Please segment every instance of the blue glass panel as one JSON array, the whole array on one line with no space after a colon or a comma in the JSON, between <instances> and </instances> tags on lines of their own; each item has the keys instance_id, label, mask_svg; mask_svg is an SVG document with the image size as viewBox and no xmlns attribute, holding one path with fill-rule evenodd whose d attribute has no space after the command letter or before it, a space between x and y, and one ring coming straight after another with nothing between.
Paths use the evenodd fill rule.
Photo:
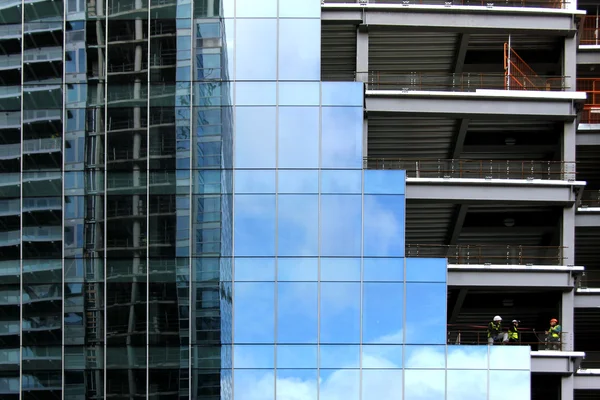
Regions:
<instances>
[{"instance_id":1,"label":"blue glass panel","mask_svg":"<svg viewBox=\"0 0 600 400\"><path fill-rule=\"evenodd\" d=\"M317 369L317 345L296 345L277 345L277 368L293 369L298 368L310 368Z\"/></svg>"},{"instance_id":2,"label":"blue glass panel","mask_svg":"<svg viewBox=\"0 0 600 400\"><path fill-rule=\"evenodd\" d=\"M531 375L529 371L489 371L489 400L504 400L508 398L518 400L529 400L531 397Z\"/></svg>"},{"instance_id":3,"label":"blue glass panel","mask_svg":"<svg viewBox=\"0 0 600 400\"><path fill-rule=\"evenodd\" d=\"M237 169L234 174L235 178L235 192L240 194L249 193L270 194L275 192L276 185L275 184L275 170L243 170Z\"/></svg>"},{"instance_id":4,"label":"blue glass panel","mask_svg":"<svg viewBox=\"0 0 600 400\"><path fill-rule=\"evenodd\" d=\"M237 168L275 168L276 164L276 111L275 107L236 107L236 114L235 157L235 164Z\"/></svg>"},{"instance_id":5,"label":"blue glass panel","mask_svg":"<svg viewBox=\"0 0 600 400\"><path fill-rule=\"evenodd\" d=\"M447 370L447 391L446 400L452 400L487 399L487 385L488 377L487 370Z\"/></svg>"},{"instance_id":6,"label":"blue glass panel","mask_svg":"<svg viewBox=\"0 0 600 400\"><path fill-rule=\"evenodd\" d=\"M362 108L364 100L363 95L363 82L322 82L322 100L321 104L324 106L358 106Z\"/></svg>"},{"instance_id":7,"label":"blue glass panel","mask_svg":"<svg viewBox=\"0 0 600 400\"><path fill-rule=\"evenodd\" d=\"M274 368L274 360L275 354L273 345L249 345L237 344L233 346L234 359L236 368Z\"/></svg>"},{"instance_id":8,"label":"blue glass panel","mask_svg":"<svg viewBox=\"0 0 600 400\"><path fill-rule=\"evenodd\" d=\"M359 368L360 364L360 349L359 345L326 345L320 344L320 368ZM320 342L323 342L322 338Z\"/></svg>"},{"instance_id":9,"label":"blue glass panel","mask_svg":"<svg viewBox=\"0 0 600 400\"><path fill-rule=\"evenodd\" d=\"M321 170L321 192L325 194L360 194L362 191L362 170Z\"/></svg>"},{"instance_id":10,"label":"blue glass panel","mask_svg":"<svg viewBox=\"0 0 600 400\"><path fill-rule=\"evenodd\" d=\"M446 345L406 345L404 349L405 353L405 368L412 369L444 369L446 366Z\"/></svg>"},{"instance_id":11,"label":"blue glass panel","mask_svg":"<svg viewBox=\"0 0 600 400\"><path fill-rule=\"evenodd\" d=\"M447 260L439 258L406 258L406 278L407 282L446 282L447 278Z\"/></svg>"},{"instance_id":12,"label":"blue glass panel","mask_svg":"<svg viewBox=\"0 0 600 400\"><path fill-rule=\"evenodd\" d=\"M301 1L293 0L279 0L279 17L290 17L313 18L320 18L321 14L321 4L320 0L305 0Z\"/></svg>"},{"instance_id":13,"label":"blue glass panel","mask_svg":"<svg viewBox=\"0 0 600 400\"><path fill-rule=\"evenodd\" d=\"M318 256L318 195L278 195L278 256Z\"/></svg>"},{"instance_id":14,"label":"blue glass panel","mask_svg":"<svg viewBox=\"0 0 600 400\"><path fill-rule=\"evenodd\" d=\"M317 283L301 282L281 282L277 284L278 289L277 306L277 339L278 343L290 344L301 343L317 343L317 322L318 308Z\"/></svg>"},{"instance_id":15,"label":"blue glass panel","mask_svg":"<svg viewBox=\"0 0 600 400\"><path fill-rule=\"evenodd\" d=\"M237 19L236 24L236 80L270 80L274 81L276 79L277 49L277 41L275 40L277 33L277 19ZM253 2L253 6L256 7L257 2Z\"/></svg>"},{"instance_id":16,"label":"blue glass panel","mask_svg":"<svg viewBox=\"0 0 600 400\"><path fill-rule=\"evenodd\" d=\"M405 194L405 180L406 176L405 171L397 170L370 170L368 169L364 171L364 194L393 194L401 195Z\"/></svg>"},{"instance_id":17,"label":"blue glass panel","mask_svg":"<svg viewBox=\"0 0 600 400\"><path fill-rule=\"evenodd\" d=\"M395 400L401 399L401 395L398 393L402 393L403 371L400 369L371 369L362 371L362 399ZM381 368L385 368L386 366L382 364Z\"/></svg>"},{"instance_id":18,"label":"blue glass panel","mask_svg":"<svg viewBox=\"0 0 600 400\"><path fill-rule=\"evenodd\" d=\"M278 101L280 106L320 106L320 82L279 82L279 97Z\"/></svg>"},{"instance_id":19,"label":"blue glass panel","mask_svg":"<svg viewBox=\"0 0 600 400\"><path fill-rule=\"evenodd\" d=\"M275 313L274 309L275 301L275 287L274 283L256 283L236 282L234 286L235 293L234 310L234 320L235 328L234 341L237 343L274 343L274 323Z\"/></svg>"},{"instance_id":20,"label":"blue glass panel","mask_svg":"<svg viewBox=\"0 0 600 400\"><path fill-rule=\"evenodd\" d=\"M279 115L278 168L317 168L319 163L319 107L279 107Z\"/></svg>"},{"instance_id":21,"label":"blue glass panel","mask_svg":"<svg viewBox=\"0 0 600 400\"><path fill-rule=\"evenodd\" d=\"M360 284L355 282L323 282L321 285L321 294L320 315L321 319L320 330L320 339L322 343L340 343L351 344L360 342Z\"/></svg>"},{"instance_id":22,"label":"blue glass panel","mask_svg":"<svg viewBox=\"0 0 600 400\"><path fill-rule=\"evenodd\" d=\"M403 317L402 313L403 307L403 285L392 283L364 283L363 294L363 343L394 344L399 344L403 343L403 338L402 325Z\"/></svg>"},{"instance_id":23,"label":"blue glass panel","mask_svg":"<svg viewBox=\"0 0 600 400\"><path fill-rule=\"evenodd\" d=\"M254 400L257 396L262 400L275 400L275 377L272 370L234 369L233 377L235 397L236 400ZM258 388L271 388L264 391ZM228 399L232 397L231 396L229 393L229 397L224 397ZM260 394L253 395L258 392Z\"/></svg>"},{"instance_id":24,"label":"blue glass panel","mask_svg":"<svg viewBox=\"0 0 600 400\"><path fill-rule=\"evenodd\" d=\"M235 195L234 200L235 205L234 222L234 252L236 256L271 256L275 254L275 195Z\"/></svg>"},{"instance_id":25,"label":"blue glass panel","mask_svg":"<svg viewBox=\"0 0 600 400\"><path fill-rule=\"evenodd\" d=\"M359 107L322 107L322 113L321 156L321 168L351 168L362 169L363 146L362 142L363 138L363 106Z\"/></svg>"},{"instance_id":26,"label":"blue glass panel","mask_svg":"<svg viewBox=\"0 0 600 400\"><path fill-rule=\"evenodd\" d=\"M235 55L235 46L231 44L231 38L235 38L235 19L225 19L224 23L224 27L225 31L223 40L227 43L226 48L226 57L227 67L226 71L228 79L234 80L234 71L235 63L234 65ZM233 3L236 0L227 0L225 1ZM233 12L233 4L231 8Z\"/></svg>"},{"instance_id":27,"label":"blue glass panel","mask_svg":"<svg viewBox=\"0 0 600 400\"><path fill-rule=\"evenodd\" d=\"M321 258L321 265L320 272L322 281L335 281L339 282L348 281L361 281L361 261L357 258Z\"/></svg>"},{"instance_id":28,"label":"blue glass panel","mask_svg":"<svg viewBox=\"0 0 600 400\"><path fill-rule=\"evenodd\" d=\"M404 391L404 400L420 400L445 399L445 389L446 385L445 378L445 370L405 370L404 380L405 384Z\"/></svg>"},{"instance_id":29,"label":"blue glass panel","mask_svg":"<svg viewBox=\"0 0 600 400\"><path fill-rule=\"evenodd\" d=\"M277 273L277 277L278 281L316 282L318 279L318 258L278 258Z\"/></svg>"},{"instance_id":30,"label":"blue glass panel","mask_svg":"<svg viewBox=\"0 0 600 400\"><path fill-rule=\"evenodd\" d=\"M321 234L321 255L326 256L360 256L361 252L361 232L362 218L361 195L321 195L321 212L320 216Z\"/></svg>"},{"instance_id":31,"label":"blue glass panel","mask_svg":"<svg viewBox=\"0 0 600 400\"><path fill-rule=\"evenodd\" d=\"M406 344L442 344L446 343L446 315L447 309L446 305L447 299L446 288L446 284L442 283L406 283L406 324L405 328L406 334Z\"/></svg>"},{"instance_id":32,"label":"blue glass panel","mask_svg":"<svg viewBox=\"0 0 600 400\"><path fill-rule=\"evenodd\" d=\"M311 170L278 170L278 193L288 193L292 194L301 193L307 193L314 194L318 193L318 181L319 183L318 175L319 171L315 169Z\"/></svg>"},{"instance_id":33,"label":"blue glass panel","mask_svg":"<svg viewBox=\"0 0 600 400\"><path fill-rule=\"evenodd\" d=\"M318 398L317 392L318 372L316 369L278 369L276 372L278 383L276 387L276 399L293 399L300 394L302 400L317 400Z\"/></svg>"},{"instance_id":34,"label":"blue glass panel","mask_svg":"<svg viewBox=\"0 0 600 400\"><path fill-rule=\"evenodd\" d=\"M362 365L363 369L374 369L386 367L389 368L402 368L403 362L403 349L402 345L391 345L387 344L385 345L363 345L362 349L363 353L362 360Z\"/></svg>"},{"instance_id":35,"label":"blue glass panel","mask_svg":"<svg viewBox=\"0 0 600 400\"><path fill-rule=\"evenodd\" d=\"M360 370L356 369L320 369L320 399L337 400L337 399L350 400L359 400L360 394Z\"/></svg>"},{"instance_id":36,"label":"blue glass panel","mask_svg":"<svg viewBox=\"0 0 600 400\"><path fill-rule=\"evenodd\" d=\"M462 345L460 346L447 346L447 369L488 369L488 346L468 345Z\"/></svg>"},{"instance_id":37,"label":"blue glass panel","mask_svg":"<svg viewBox=\"0 0 600 400\"><path fill-rule=\"evenodd\" d=\"M364 257L404 257L404 243L405 207L404 196L394 195L364 195Z\"/></svg>"},{"instance_id":38,"label":"blue glass panel","mask_svg":"<svg viewBox=\"0 0 600 400\"><path fill-rule=\"evenodd\" d=\"M262 0L258 2L251 0L236 0L236 17L252 17L256 18L265 17L277 17L277 0Z\"/></svg>"},{"instance_id":39,"label":"blue glass panel","mask_svg":"<svg viewBox=\"0 0 600 400\"><path fill-rule=\"evenodd\" d=\"M530 346L490 346L490 361L489 368L493 369L530 370L531 366L530 350Z\"/></svg>"},{"instance_id":40,"label":"blue glass panel","mask_svg":"<svg viewBox=\"0 0 600 400\"><path fill-rule=\"evenodd\" d=\"M276 82L238 82L235 84L236 90L235 104L239 106L272 106L276 105Z\"/></svg>"},{"instance_id":41,"label":"blue glass panel","mask_svg":"<svg viewBox=\"0 0 600 400\"><path fill-rule=\"evenodd\" d=\"M275 262L274 258L239 258L235 258L235 281L275 281Z\"/></svg>"},{"instance_id":42,"label":"blue glass panel","mask_svg":"<svg viewBox=\"0 0 600 400\"><path fill-rule=\"evenodd\" d=\"M307 80L320 81L321 39L320 19L280 19L279 24L279 80L285 80L294 81Z\"/></svg>"},{"instance_id":43,"label":"blue glass panel","mask_svg":"<svg viewBox=\"0 0 600 400\"><path fill-rule=\"evenodd\" d=\"M364 271L363 280L367 282L369 281L374 282L380 281L395 282L400 282L404 281L404 258L364 258Z\"/></svg>"}]
</instances>

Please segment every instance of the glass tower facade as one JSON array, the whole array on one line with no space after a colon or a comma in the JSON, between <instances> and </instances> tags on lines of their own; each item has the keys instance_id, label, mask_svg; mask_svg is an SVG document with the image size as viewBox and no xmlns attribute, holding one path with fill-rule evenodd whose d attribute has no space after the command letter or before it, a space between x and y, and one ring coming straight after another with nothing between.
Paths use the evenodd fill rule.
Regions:
<instances>
[{"instance_id":1,"label":"glass tower facade","mask_svg":"<svg viewBox=\"0 0 600 400\"><path fill-rule=\"evenodd\" d=\"M518 346L449 346L446 342L446 261L441 259L407 259L404 254L405 174L401 171L364 170L362 165L364 88L361 82L320 82L320 0L67 0L63 1L1 0L0 13L0 399L65 399L346 400L529 399L530 348Z\"/></svg>"}]
</instances>

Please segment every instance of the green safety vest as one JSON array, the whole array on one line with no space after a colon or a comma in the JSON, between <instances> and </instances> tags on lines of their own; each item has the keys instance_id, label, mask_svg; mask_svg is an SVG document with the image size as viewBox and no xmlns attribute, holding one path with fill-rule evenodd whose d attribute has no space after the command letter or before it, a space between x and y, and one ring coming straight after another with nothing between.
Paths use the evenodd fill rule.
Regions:
<instances>
[{"instance_id":1,"label":"green safety vest","mask_svg":"<svg viewBox=\"0 0 600 400\"><path fill-rule=\"evenodd\" d=\"M518 340L519 337L518 328L514 326L513 326L509 329L508 333L508 337L509 339Z\"/></svg>"},{"instance_id":2,"label":"green safety vest","mask_svg":"<svg viewBox=\"0 0 600 400\"><path fill-rule=\"evenodd\" d=\"M559 338L560 336L560 325L555 325L554 327L550 327L549 329L549 333L551 337L555 338Z\"/></svg>"},{"instance_id":3,"label":"green safety vest","mask_svg":"<svg viewBox=\"0 0 600 400\"><path fill-rule=\"evenodd\" d=\"M496 323L494 322L490 322L489 324L487 334L488 332L488 338L492 336L493 333L494 337L496 335L500 333L501 333L502 329L501 322Z\"/></svg>"}]
</instances>

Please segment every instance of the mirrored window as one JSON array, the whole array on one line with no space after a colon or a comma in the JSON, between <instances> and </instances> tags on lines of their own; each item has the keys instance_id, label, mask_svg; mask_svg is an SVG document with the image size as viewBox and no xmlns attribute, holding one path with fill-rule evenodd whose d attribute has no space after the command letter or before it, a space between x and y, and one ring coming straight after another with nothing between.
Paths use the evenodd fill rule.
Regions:
<instances>
[{"instance_id":1,"label":"mirrored window","mask_svg":"<svg viewBox=\"0 0 600 400\"><path fill-rule=\"evenodd\" d=\"M261 400L275 400L275 378L273 370L240 369L234 369L233 376L233 388L237 398L240 392L243 400L250 400L252 393L259 390L259 396ZM269 388L264 391L257 388ZM259 387L256 382L261 382Z\"/></svg>"},{"instance_id":2,"label":"mirrored window","mask_svg":"<svg viewBox=\"0 0 600 400\"><path fill-rule=\"evenodd\" d=\"M234 195L234 238L235 254L238 256L271 256L275 254L275 195Z\"/></svg>"},{"instance_id":3,"label":"mirrored window","mask_svg":"<svg viewBox=\"0 0 600 400\"><path fill-rule=\"evenodd\" d=\"M490 369L500 369L523 370L530 370L531 367L530 346L490 346Z\"/></svg>"},{"instance_id":4,"label":"mirrored window","mask_svg":"<svg viewBox=\"0 0 600 400\"><path fill-rule=\"evenodd\" d=\"M321 73L320 69L321 53L321 23L320 19L279 19L279 71L278 80L284 80L297 81L306 80L319 81Z\"/></svg>"},{"instance_id":5,"label":"mirrored window","mask_svg":"<svg viewBox=\"0 0 600 400\"><path fill-rule=\"evenodd\" d=\"M447 370L447 391L446 400L464 400L469 398L478 399L487 399L487 391L488 373L487 369L483 370L466 369L464 370Z\"/></svg>"},{"instance_id":6,"label":"mirrored window","mask_svg":"<svg viewBox=\"0 0 600 400\"><path fill-rule=\"evenodd\" d=\"M277 341L282 344L317 343L317 322L318 310L317 283L307 282L279 282L277 285L278 290L277 305Z\"/></svg>"},{"instance_id":7,"label":"mirrored window","mask_svg":"<svg viewBox=\"0 0 600 400\"><path fill-rule=\"evenodd\" d=\"M248 82L238 81L235 85L235 105L240 106L272 106L276 105L276 84L274 81L270 82L256 82L246 81Z\"/></svg>"},{"instance_id":8,"label":"mirrored window","mask_svg":"<svg viewBox=\"0 0 600 400\"><path fill-rule=\"evenodd\" d=\"M236 168L275 168L276 164L276 111L275 107L236 107L235 157L234 156Z\"/></svg>"},{"instance_id":9,"label":"mirrored window","mask_svg":"<svg viewBox=\"0 0 600 400\"><path fill-rule=\"evenodd\" d=\"M403 343L403 291L403 284L389 283L364 283L363 292L363 343L394 344L399 344Z\"/></svg>"},{"instance_id":10,"label":"mirrored window","mask_svg":"<svg viewBox=\"0 0 600 400\"><path fill-rule=\"evenodd\" d=\"M281 106L320 106L320 82L306 82L280 81L278 87L279 93L278 104Z\"/></svg>"},{"instance_id":11,"label":"mirrored window","mask_svg":"<svg viewBox=\"0 0 600 400\"><path fill-rule=\"evenodd\" d=\"M279 107L279 114L278 158L278 168L318 168L319 158L319 111L318 107Z\"/></svg>"},{"instance_id":12,"label":"mirrored window","mask_svg":"<svg viewBox=\"0 0 600 400\"><path fill-rule=\"evenodd\" d=\"M446 343L446 326L447 300L446 285L442 283L406 283L406 344L442 344Z\"/></svg>"},{"instance_id":13,"label":"mirrored window","mask_svg":"<svg viewBox=\"0 0 600 400\"><path fill-rule=\"evenodd\" d=\"M317 383L318 371L315 369L278 369L276 372L278 383L276 386L277 399L294 399L295 396L301 395L303 400L318 400L317 389Z\"/></svg>"},{"instance_id":14,"label":"mirrored window","mask_svg":"<svg viewBox=\"0 0 600 400\"><path fill-rule=\"evenodd\" d=\"M405 345L405 368L412 369L442 369L446 368L446 345Z\"/></svg>"},{"instance_id":15,"label":"mirrored window","mask_svg":"<svg viewBox=\"0 0 600 400\"><path fill-rule=\"evenodd\" d=\"M236 0L236 17L239 18L251 17L255 18L268 17L277 17L277 0L262 0L258 3L251 0Z\"/></svg>"},{"instance_id":16,"label":"mirrored window","mask_svg":"<svg viewBox=\"0 0 600 400\"><path fill-rule=\"evenodd\" d=\"M445 379L445 370L405 370L404 380L405 384L404 391L404 400L420 400L443 399L445 398L445 388L446 384Z\"/></svg>"},{"instance_id":17,"label":"mirrored window","mask_svg":"<svg viewBox=\"0 0 600 400\"><path fill-rule=\"evenodd\" d=\"M303 368L310 369L315 369L318 367L317 362L317 345L301 345L295 344L293 345L277 345L277 368L290 369Z\"/></svg>"},{"instance_id":18,"label":"mirrored window","mask_svg":"<svg viewBox=\"0 0 600 400\"><path fill-rule=\"evenodd\" d=\"M441 282L445 283L447 279L447 260L440 258L406 258L406 278L407 282Z\"/></svg>"},{"instance_id":19,"label":"mirrored window","mask_svg":"<svg viewBox=\"0 0 600 400\"><path fill-rule=\"evenodd\" d=\"M325 194L360 194L362 191L362 170L321 170L321 192Z\"/></svg>"},{"instance_id":20,"label":"mirrored window","mask_svg":"<svg viewBox=\"0 0 600 400\"><path fill-rule=\"evenodd\" d=\"M528 371L493 371L489 371L489 400L502 400L507 398L520 399L531 399L531 373Z\"/></svg>"},{"instance_id":21,"label":"mirrored window","mask_svg":"<svg viewBox=\"0 0 600 400\"><path fill-rule=\"evenodd\" d=\"M234 260L235 264L234 268L235 272L235 281L253 281L257 282L266 281L275 281L275 258L239 258L239 257Z\"/></svg>"},{"instance_id":22,"label":"mirrored window","mask_svg":"<svg viewBox=\"0 0 600 400\"><path fill-rule=\"evenodd\" d=\"M402 369L370 369L362 371L362 398L365 399L375 398L378 400L396 400L400 398L399 393L402 393L403 373Z\"/></svg>"},{"instance_id":23,"label":"mirrored window","mask_svg":"<svg viewBox=\"0 0 600 400\"><path fill-rule=\"evenodd\" d=\"M364 194L380 194L401 195L405 195L405 171L399 170L376 170L364 169Z\"/></svg>"},{"instance_id":24,"label":"mirrored window","mask_svg":"<svg viewBox=\"0 0 600 400\"><path fill-rule=\"evenodd\" d=\"M273 345L251 345L237 344L233 346L233 350L235 363L235 368L274 368L274 361L275 353Z\"/></svg>"},{"instance_id":25,"label":"mirrored window","mask_svg":"<svg viewBox=\"0 0 600 400\"><path fill-rule=\"evenodd\" d=\"M274 309L275 303L275 284L270 282L262 283L236 282L234 286L234 323L235 327L234 336L234 342L239 343L274 343L275 313Z\"/></svg>"},{"instance_id":26,"label":"mirrored window","mask_svg":"<svg viewBox=\"0 0 600 400\"><path fill-rule=\"evenodd\" d=\"M361 281L361 260L358 258L320 258L321 264L320 272L322 281L335 281L339 282L350 281Z\"/></svg>"},{"instance_id":27,"label":"mirrored window","mask_svg":"<svg viewBox=\"0 0 600 400\"><path fill-rule=\"evenodd\" d=\"M242 194L254 193L261 194L268 194L275 193L275 170L248 170L236 169L234 173L235 179L235 192Z\"/></svg>"},{"instance_id":28,"label":"mirrored window","mask_svg":"<svg viewBox=\"0 0 600 400\"><path fill-rule=\"evenodd\" d=\"M323 343L338 343L351 344L360 342L360 284L355 282L321 282L320 313L320 341Z\"/></svg>"},{"instance_id":29,"label":"mirrored window","mask_svg":"<svg viewBox=\"0 0 600 400\"><path fill-rule=\"evenodd\" d=\"M321 5L319 0L306 0L302 1L292 0L279 0L279 17L289 17L312 18L320 18L321 14Z\"/></svg>"},{"instance_id":30,"label":"mirrored window","mask_svg":"<svg viewBox=\"0 0 600 400\"><path fill-rule=\"evenodd\" d=\"M320 369L320 399L332 399L355 400L359 400L360 394L360 370L356 369Z\"/></svg>"},{"instance_id":31,"label":"mirrored window","mask_svg":"<svg viewBox=\"0 0 600 400\"><path fill-rule=\"evenodd\" d=\"M459 346L447 346L447 369L488 369L488 346L470 345L461 345Z\"/></svg>"},{"instance_id":32,"label":"mirrored window","mask_svg":"<svg viewBox=\"0 0 600 400\"><path fill-rule=\"evenodd\" d=\"M392 345L388 344L382 345L363 345L362 350L362 365L363 369L394 368L402 368L403 362L403 354L402 345Z\"/></svg>"},{"instance_id":33,"label":"mirrored window","mask_svg":"<svg viewBox=\"0 0 600 400\"><path fill-rule=\"evenodd\" d=\"M404 257L404 241L405 207L404 196L386 195L364 195L364 257Z\"/></svg>"},{"instance_id":34,"label":"mirrored window","mask_svg":"<svg viewBox=\"0 0 600 400\"><path fill-rule=\"evenodd\" d=\"M324 106L346 106L351 107L353 106L362 108L364 99L363 96L363 82L322 82L322 100L321 104Z\"/></svg>"},{"instance_id":35,"label":"mirrored window","mask_svg":"<svg viewBox=\"0 0 600 400\"><path fill-rule=\"evenodd\" d=\"M318 176L319 172L317 169L305 170L285 170L281 169L277 171L278 175L278 193L297 194L303 193L314 194L318 194Z\"/></svg>"},{"instance_id":36,"label":"mirrored window","mask_svg":"<svg viewBox=\"0 0 600 400\"><path fill-rule=\"evenodd\" d=\"M318 256L318 240L319 236L318 219L318 195L278 195L278 209L278 256Z\"/></svg>"},{"instance_id":37,"label":"mirrored window","mask_svg":"<svg viewBox=\"0 0 600 400\"><path fill-rule=\"evenodd\" d=\"M315 282L318 280L318 258L288 258L278 257L277 276L278 281Z\"/></svg>"},{"instance_id":38,"label":"mirrored window","mask_svg":"<svg viewBox=\"0 0 600 400\"><path fill-rule=\"evenodd\" d=\"M269 80L274 81L276 78L277 54L277 42L275 39L277 35L277 19L236 19L236 80ZM249 1L255 9L260 10L261 7L256 8L256 4L248 0L243 1ZM266 0L267 3L272 0Z\"/></svg>"},{"instance_id":39,"label":"mirrored window","mask_svg":"<svg viewBox=\"0 0 600 400\"><path fill-rule=\"evenodd\" d=\"M326 345L322 344L319 346L320 352L320 368L324 369L341 368L359 368L360 364L360 349L359 345ZM320 342L323 342L322 338Z\"/></svg>"},{"instance_id":40,"label":"mirrored window","mask_svg":"<svg viewBox=\"0 0 600 400\"><path fill-rule=\"evenodd\" d=\"M404 258L365 258L363 261L363 266L364 270L363 279L366 282L379 282L383 281L392 282L400 282L404 281Z\"/></svg>"},{"instance_id":41,"label":"mirrored window","mask_svg":"<svg viewBox=\"0 0 600 400\"><path fill-rule=\"evenodd\" d=\"M321 138L321 168L349 168L362 169L363 148L362 144L363 132L363 108L361 102L361 107L322 107L322 116L321 125L322 129Z\"/></svg>"},{"instance_id":42,"label":"mirrored window","mask_svg":"<svg viewBox=\"0 0 600 400\"><path fill-rule=\"evenodd\" d=\"M321 221L321 255L326 256L361 256L361 234L362 216L361 195L321 195L321 211L320 215Z\"/></svg>"}]
</instances>

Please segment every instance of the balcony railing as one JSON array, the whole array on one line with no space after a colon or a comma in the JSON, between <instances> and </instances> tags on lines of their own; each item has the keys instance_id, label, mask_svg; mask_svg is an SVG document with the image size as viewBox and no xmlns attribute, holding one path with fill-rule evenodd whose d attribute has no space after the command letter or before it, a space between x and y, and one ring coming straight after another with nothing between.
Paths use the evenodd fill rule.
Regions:
<instances>
[{"instance_id":1,"label":"balcony railing","mask_svg":"<svg viewBox=\"0 0 600 400\"><path fill-rule=\"evenodd\" d=\"M568 89L565 85L565 76L537 76L520 85L515 84L507 86L507 79L505 74L489 74L467 73L446 74L426 73L419 73L403 74L375 71L368 72L367 90L374 90L425 91L470 92L474 92L479 89L506 90L561 91Z\"/></svg>"},{"instance_id":2,"label":"balcony railing","mask_svg":"<svg viewBox=\"0 0 600 400\"><path fill-rule=\"evenodd\" d=\"M62 139L56 138L47 138L43 139L37 139L27 140L23 141L23 152L26 153L47 152L56 151L60 151L62 148Z\"/></svg>"},{"instance_id":3,"label":"balcony railing","mask_svg":"<svg viewBox=\"0 0 600 400\"><path fill-rule=\"evenodd\" d=\"M371 158L365 158L363 162L364 168L371 169L397 169L406 170L407 176L413 178L452 178L475 179L524 179L556 180L561 181L575 179L575 162L499 160L474 160L452 159L423 160L415 159Z\"/></svg>"},{"instance_id":4,"label":"balcony railing","mask_svg":"<svg viewBox=\"0 0 600 400\"><path fill-rule=\"evenodd\" d=\"M589 208L596 207L600 207L600 190L584 190L579 206L584 208L589 207Z\"/></svg>"},{"instance_id":5,"label":"balcony railing","mask_svg":"<svg viewBox=\"0 0 600 400\"><path fill-rule=\"evenodd\" d=\"M577 78L577 91L586 92L587 96L585 104L581 114L581 123L600 124L600 78Z\"/></svg>"},{"instance_id":6,"label":"balcony railing","mask_svg":"<svg viewBox=\"0 0 600 400\"><path fill-rule=\"evenodd\" d=\"M583 26L580 32L580 45L600 45L600 38L599 34L600 24L600 17L593 15L588 15L583 17L582 26Z\"/></svg>"},{"instance_id":7,"label":"balcony railing","mask_svg":"<svg viewBox=\"0 0 600 400\"><path fill-rule=\"evenodd\" d=\"M504 0L500 1L484 0L366 0L366 4L398 4L405 5L410 4L421 5L460 6L473 6L496 7L515 7L538 8L553 8L557 9L566 8L570 1L558 0ZM325 0L324 5L337 4L356 4L364 0Z\"/></svg>"},{"instance_id":8,"label":"balcony railing","mask_svg":"<svg viewBox=\"0 0 600 400\"><path fill-rule=\"evenodd\" d=\"M406 257L447 258L449 264L472 265L482 265L486 264L501 265L565 265L566 260L564 256L564 247L554 246L530 246L508 245L449 245L409 244L404 247Z\"/></svg>"},{"instance_id":9,"label":"balcony railing","mask_svg":"<svg viewBox=\"0 0 600 400\"><path fill-rule=\"evenodd\" d=\"M560 351L566 350L567 346L563 346L562 337L566 337L569 335L565 332L561 332L560 336L557 340L548 337L544 330L540 331L519 327L520 341L505 344L529 346L535 351L547 350ZM448 325L447 338L449 345L489 345L488 339L487 326L464 326L464 329L457 325ZM502 340L494 342L494 345L502 345L504 340ZM508 327L504 327L503 335L507 333ZM505 336L504 341L509 339Z\"/></svg>"}]
</instances>

